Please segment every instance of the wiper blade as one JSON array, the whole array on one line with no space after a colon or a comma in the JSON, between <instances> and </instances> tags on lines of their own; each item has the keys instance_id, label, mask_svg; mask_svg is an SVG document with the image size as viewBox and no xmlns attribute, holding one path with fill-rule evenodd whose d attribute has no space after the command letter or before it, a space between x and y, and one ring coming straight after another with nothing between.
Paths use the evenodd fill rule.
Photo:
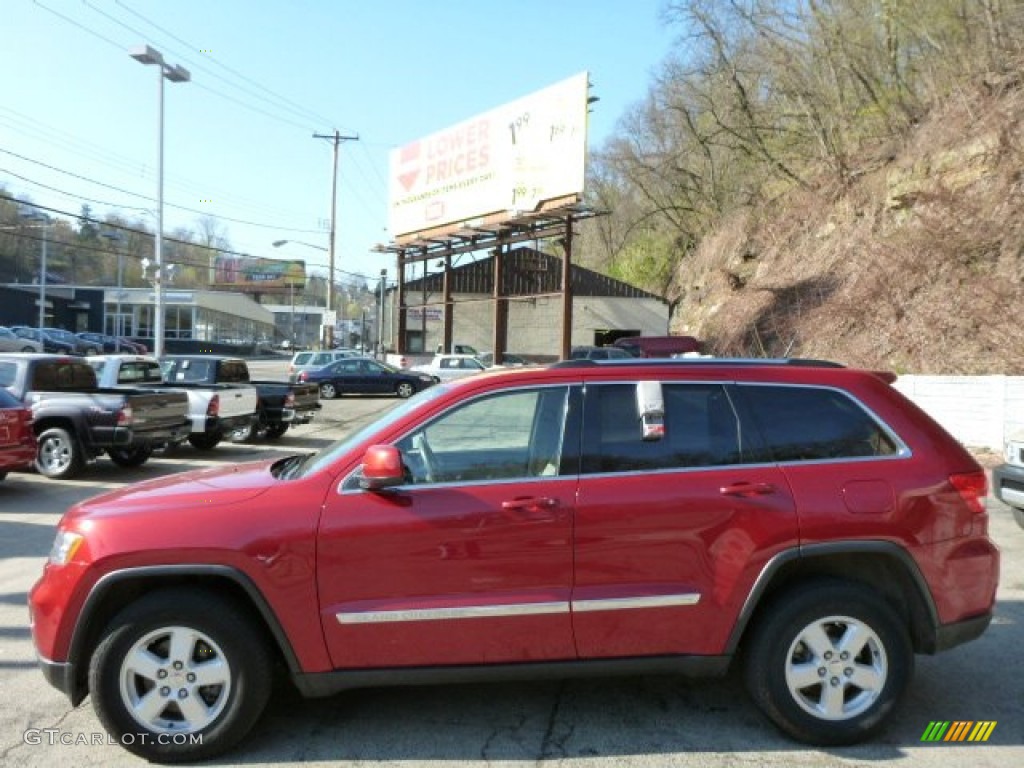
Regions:
<instances>
[{"instance_id":1,"label":"wiper blade","mask_svg":"<svg viewBox=\"0 0 1024 768\"><path fill-rule=\"evenodd\" d=\"M278 478L283 479L290 479L296 476L299 470L310 454L297 454L285 458L278 462L274 467L273 475Z\"/></svg>"}]
</instances>

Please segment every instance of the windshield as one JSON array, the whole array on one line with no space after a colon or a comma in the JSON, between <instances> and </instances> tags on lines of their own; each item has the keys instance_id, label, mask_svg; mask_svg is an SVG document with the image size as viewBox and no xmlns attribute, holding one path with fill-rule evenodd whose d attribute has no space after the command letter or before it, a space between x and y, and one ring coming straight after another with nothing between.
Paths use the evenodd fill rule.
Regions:
<instances>
[{"instance_id":1,"label":"windshield","mask_svg":"<svg viewBox=\"0 0 1024 768\"><path fill-rule=\"evenodd\" d=\"M307 476L328 467L369 437L375 433L385 431L393 424L410 414L425 407L434 400L448 391L448 387L440 384L422 391L348 436L310 455L290 476L297 477Z\"/></svg>"}]
</instances>

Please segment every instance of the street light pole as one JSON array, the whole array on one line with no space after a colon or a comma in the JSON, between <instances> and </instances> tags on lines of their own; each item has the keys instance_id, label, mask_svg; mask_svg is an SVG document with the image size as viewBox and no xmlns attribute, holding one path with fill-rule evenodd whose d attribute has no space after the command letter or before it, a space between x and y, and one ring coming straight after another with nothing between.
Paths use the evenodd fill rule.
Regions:
<instances>
[{"instance_id":1,"label":"street light pole","mask_svg":"<svg viewBox=\"0 0 1024 768\"><path fill-rule=\"evenodd\" d=\"M145 45L133 48L130 52L131 57L146 65L158 65L158 137L156 230L154 244L155 278L154 286L155 296L155 315L153 324L154 338L154 356L161 357L164 352L164 312L162 238L163 222L163 193L164 185L163 172L164 150L164 78L173 82L189 82L191 73L180 65L170 66L165 63L162 54L149 46Z\"/></svg>"}]
</instances>

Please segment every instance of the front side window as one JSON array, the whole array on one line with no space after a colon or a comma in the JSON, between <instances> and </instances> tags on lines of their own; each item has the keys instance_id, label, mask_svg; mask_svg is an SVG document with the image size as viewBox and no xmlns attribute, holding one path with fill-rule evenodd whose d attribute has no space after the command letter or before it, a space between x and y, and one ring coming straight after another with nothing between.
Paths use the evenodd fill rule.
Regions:
<instances>
[{"instance_id":1,"label":"front side window","mask_svg":"<svg viewBox=\"0 0 1024 768\"><path fill-rule=\"evenodd\" d=\"M560 472L563 456L563 438L569 393L567 386L507 392L481 398L456 407L405 437L397 444L407 465L408 479L413 484L490 481L507 479L557 476Z\"/></svg>"},{"instance_id":2,"label":"front side window","mask_svg":"<svg viewBox=\"0 0 1024 768\"><path fill-rule=\"evenodd\" d=\"M660 439L644 440L643 427L637 405L637 388L634 383L588 386L584 419L583 468L584 473L606 473L648 471L734 465L744 462L738 418L724 387L718 384L665 384L661 385L664 402L664 434Z\"/></svg>"},{"instance_id":3,"label":"front side window","mask_svg":"<svg viewBox=\"0 0 1024 768\"><path fill-rule=\"evenodd\" d=\"M899 452L898 446L886 431L857 403L844 393L827 388L794 386L744 385L739 388L768 446L769 458L775 461L784 462L891 456Z\"/></svg>"}]
</instances>

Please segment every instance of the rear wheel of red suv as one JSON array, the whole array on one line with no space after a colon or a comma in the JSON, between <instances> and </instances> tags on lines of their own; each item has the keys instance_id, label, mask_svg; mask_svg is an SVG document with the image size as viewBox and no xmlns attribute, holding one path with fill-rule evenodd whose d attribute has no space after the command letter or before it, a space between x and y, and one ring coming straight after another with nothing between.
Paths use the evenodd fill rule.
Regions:
<instances>
[{"instance_id":1,"label":"rear wheel of red suv","mask_svg":"<svg viewBox=\"0 0 1024 768\"><path fill-rule=\"evenodd\" d=\"M262 712L270 694L272 673L269 651L252 622L231 603L212 595L175 589L152 593L127 607L112 620L90 661L89 684L95 710L105 729L129 751L156 762L190 761L210 758L231 748L247 734Z\"/></svg>"},{"instance_id":2,"label":"rear wheel of red suv","mask_svg":"<svg viewBox=\"0 0 1024 768\"><path fill-rule=\"evenodd\" d=\"M884 600L865 586L838 580L824 580L792 589L775 598L753 631L746 652L746 682L753 699L771 720L790 736L808 743L823 745L851 744L866 739L881 728L909 682L913 668L913 653L906 629Z\"/></svg>"}]
</instances>

